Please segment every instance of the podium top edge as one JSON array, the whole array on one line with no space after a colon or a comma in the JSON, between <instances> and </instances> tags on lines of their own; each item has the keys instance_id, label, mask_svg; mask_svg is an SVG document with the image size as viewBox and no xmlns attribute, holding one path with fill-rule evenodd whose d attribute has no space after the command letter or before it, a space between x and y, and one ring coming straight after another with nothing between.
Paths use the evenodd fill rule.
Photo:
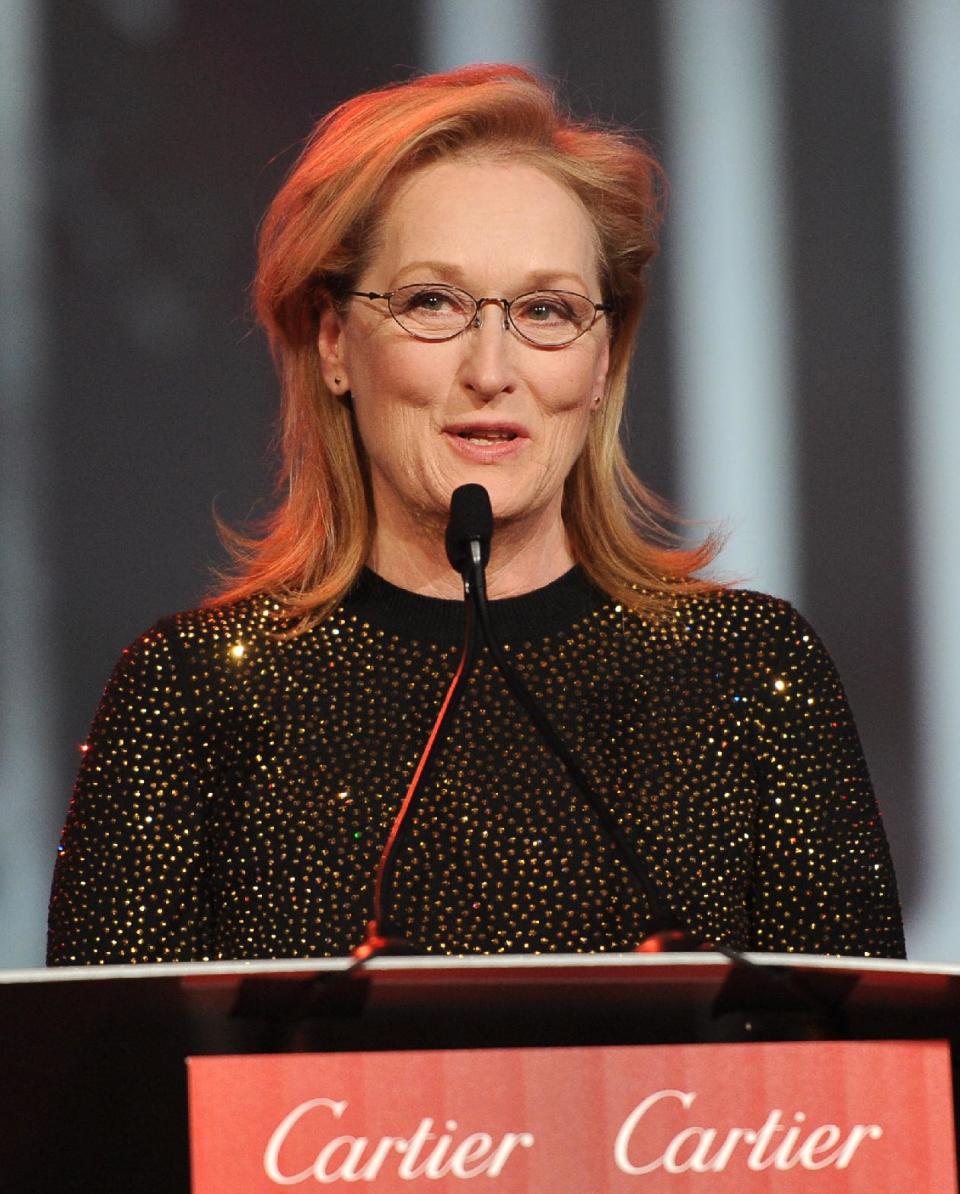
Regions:
<instances>
[{"instance_id":1,"label":"podium top edge","mask_svg":"<svg viewBox=\"0 0 960 1194\"><path fill-rule=\"evenodd\" d=\"M571 954L430 956L379 958L367 963L361 973L408 976L478 978L482 975L507 979L512 976L529 982L539 973L552 978L622 974L669 970L677 975L726 970L733 964L723 955L707 952L667 954ZM88 981L123 980L276 977L346 973L355 965L352 958L262 960L124 964L0 970L0 985ZM766 968L884 974L910 976L933 975L949 978L960 978L960 966L898 960L797 954L749 953L744 956L755 965Z\"/></svg>"}]
</instances>

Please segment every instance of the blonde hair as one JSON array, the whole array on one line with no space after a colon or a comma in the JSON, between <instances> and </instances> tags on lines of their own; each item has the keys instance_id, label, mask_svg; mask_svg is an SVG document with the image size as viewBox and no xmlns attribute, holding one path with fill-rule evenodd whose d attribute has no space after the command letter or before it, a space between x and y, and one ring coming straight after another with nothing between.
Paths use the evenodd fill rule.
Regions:
<instances>
[{"instance_id":1,"label":"blonde hair","mask_svg":"<svg viewBox=\"0 0 960 1194\"><path fill-rule=\"evenodd\" d=\"M662 610L667 595L713 587L697 575L717 552L713 535L696 548L684 549L666 528L668 511L631 471L619 436L632 346L646 296L646 266L655 252L664 184L659 166L644 145L628 133L575 122L562 112L553 93L530 71L511 65L482 65L419 78L355 97L330 113L317 126L268 211L262 226L255 289L256 314L267 334L282 386L281 465L279 501L259 536L226 534L237 567L217 603L268 591L299 630L315 624L341 602L366 561L372 540L373 512L366 461L349 406L330 392L322 379L317 344L319 315L325 303L341 303L365 267L376 235L379 216L398 183L424 164L457 154L508 153L544 170L578 196L596 226L604 301L612 305L611 358L603 404L592 420L585 448L565 482L562 514L574 557L595 586L637 610Z\"/></svg>"}]
</instances>

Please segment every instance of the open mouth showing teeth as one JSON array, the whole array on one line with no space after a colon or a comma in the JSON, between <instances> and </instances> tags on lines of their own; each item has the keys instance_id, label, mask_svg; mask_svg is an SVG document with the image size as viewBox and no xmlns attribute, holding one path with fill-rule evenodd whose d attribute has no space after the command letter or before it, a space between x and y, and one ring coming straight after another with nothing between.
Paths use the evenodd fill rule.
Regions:
<instances>
[{"instance_id":1,"label":"open mouth showing teeth","mask_svg":"<svg viewBox=\"0 0 960 1194\"><path fill-rule=\"evenodd\" d=\"M505 431L490 431L482 433L467 430L458 433L458 437L475 443L486 444L501 442L508 442L517 438L516 433Z\"/></svg>"}]
</instances>

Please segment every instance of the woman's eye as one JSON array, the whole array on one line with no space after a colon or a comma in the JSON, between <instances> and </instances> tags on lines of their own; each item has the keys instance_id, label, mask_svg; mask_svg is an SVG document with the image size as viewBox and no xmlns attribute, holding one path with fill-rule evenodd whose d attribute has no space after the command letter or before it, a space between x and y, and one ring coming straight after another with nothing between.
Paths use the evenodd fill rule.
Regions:
<instances>
[{"instance_id":1,"label":"woman's eye","mask_svg":"<svg viewBox=\"0 0 960 1194\"><path fill-rule=\"evenodd\" d=\"M540 296L523 303L518 314L520 318L540 323L547 322L570 322L575 319L569 306L559 299Z\"/></svg>"},{"instance_id":2,"label":"woman's eye","mask_svg":"<svg viewBox=\"0 0 960 1194\"><path fill-rule=\"evenodd\" d=\"M415 292L405 299L404 304L405 310L427 313L446 313L459 310L461 305L453 294L438 290L423 290Z\"/></svg>"}]
</instances>

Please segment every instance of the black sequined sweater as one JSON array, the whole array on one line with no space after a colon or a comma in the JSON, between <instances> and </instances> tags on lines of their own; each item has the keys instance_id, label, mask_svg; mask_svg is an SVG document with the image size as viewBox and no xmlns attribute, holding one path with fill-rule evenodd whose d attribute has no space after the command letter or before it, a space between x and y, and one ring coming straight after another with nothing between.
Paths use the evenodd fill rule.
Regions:
<instances>
[{"instance_id":1,"label":"black sequined sweater","mask_svg":"<svg viewBox=\"0 0 960 1194\"><path fill-rule=\"evenodd\" d=\"M94 720L62 838L51 900L48 961L57 964L345 955L363 939L378 856L459 657L462 603L414 595L366 572L340 609L309 633L288 641L276 638L275 604L263 598L164 619L123 653ZM575 569L540 591L492 603L493 618L509 656L609 803L681 922L698 938L746 949L895 957L904 951L894 872L857 734L835 668L816 635L788 604L756 593L730 590L677 599L672 612L658 619L635 614L596 592ZM398 866L394 919L407 937L432 953L624 950L644 936L648 909L597 824L513 701L483 651L429 783Z\"/></svg>"}]
</instances>

